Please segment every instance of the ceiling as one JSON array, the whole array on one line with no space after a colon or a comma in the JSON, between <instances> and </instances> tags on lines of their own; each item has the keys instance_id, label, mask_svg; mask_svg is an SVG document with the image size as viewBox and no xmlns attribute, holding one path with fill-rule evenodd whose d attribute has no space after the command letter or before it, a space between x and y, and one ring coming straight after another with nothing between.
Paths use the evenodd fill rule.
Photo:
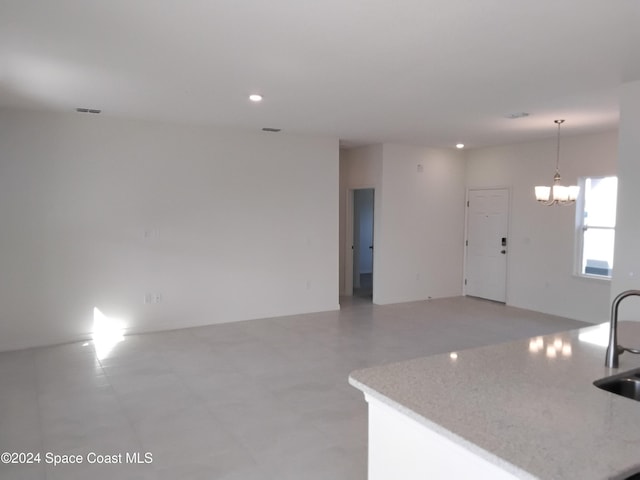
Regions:
<instances>
[{"instance_id":1,"label":"ceiling","mask_svg":"<svg viewBox=\"0 0 640 480\"><path fill-rule=\"evenodd\" d=\"M614 129L618 121L618 91L620 84L640 79L640 0L541 0L533 1L495 0L147 0L0 0L0 106L55 111L74 111L76 107L102 108L102 115L258 130L264 127L282 128L283 132L338 137L344 146L391 142L450 147L460 141L471 147L528 141L555 135L554 118L567 119L562 131L567 135ZM261 93L265 99L257 105L248 101L249 93ZM530 116L517 119L505 118L514 112L528 112Z\"/></svg>"}]
</instances>

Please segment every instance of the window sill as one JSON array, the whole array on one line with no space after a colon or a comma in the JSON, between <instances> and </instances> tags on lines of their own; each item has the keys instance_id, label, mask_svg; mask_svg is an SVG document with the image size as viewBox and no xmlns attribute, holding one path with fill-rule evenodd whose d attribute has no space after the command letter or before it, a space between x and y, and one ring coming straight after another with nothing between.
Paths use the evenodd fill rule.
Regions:
<instances>
[{"instance_id":1,"label":"window sill","mask_svg":"<svg viewBox=\"0 0 640 480\"><path fill-rule=\"evenodd\" d=\"M592 282L604 284L610 284L611 282L611 277L606 277L594 275L576 274L574 272L573 277L575 278L588 281L588 282Z\"/></svg>"}]
</instances>

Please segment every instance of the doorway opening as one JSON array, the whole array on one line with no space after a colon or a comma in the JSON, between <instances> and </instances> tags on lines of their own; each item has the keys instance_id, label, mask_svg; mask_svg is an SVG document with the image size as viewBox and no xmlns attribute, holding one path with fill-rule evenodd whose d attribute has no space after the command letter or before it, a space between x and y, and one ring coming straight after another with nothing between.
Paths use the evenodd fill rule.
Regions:
<instances>
[{"instance_id":1,"label":"doorway opening","mask_svg":"<svg viewBox=\"0 0 640 480\"><path fill-rule=\"evenodd\" d=\"M372 301L373 291L373 263L374 241L374 205L375 193L373 188L353 189L353 217L352 260L352 276L351 281L353 296Z\"/></svg>"}]
</instances>

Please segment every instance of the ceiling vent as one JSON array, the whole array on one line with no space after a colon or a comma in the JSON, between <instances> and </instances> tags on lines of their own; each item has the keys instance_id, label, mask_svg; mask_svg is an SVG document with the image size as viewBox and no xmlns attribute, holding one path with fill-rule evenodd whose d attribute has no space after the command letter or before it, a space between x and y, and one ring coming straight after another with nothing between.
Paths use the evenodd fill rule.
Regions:
<instances>
[{"instance_id":1,"label":"ceiling vent","mask_svg":"<svg viewBox=\"0 0 640 480\"><path fill-rule=\"evenodd\" d=\"M81 113L101 114L101 110L99 109L81 108L76 108L76 112Z\"/></svg>"},{"instance_id":2,"label":"ceiling vent","mask_svg":"<svg viewBox=\"0 0 640 480\"><path fill-rule=\"evenodd\" d=\"M281 130L282 129L278 128L264 127L266 128L262 128L262 131L274 133L280 132Z\"/></svg>"},{"instance_id":3,"label":"ceiling vent","mask_svg":"<svg viewBox=\"0 0 640 480\"><path fill-rule=\"evenodd\" d=\"M516 119L526 117L530 115L529 113L525 112L518 112L514 113L511 113L506 115L506 118L512 119Z\"/></svg>"}]
</instances>

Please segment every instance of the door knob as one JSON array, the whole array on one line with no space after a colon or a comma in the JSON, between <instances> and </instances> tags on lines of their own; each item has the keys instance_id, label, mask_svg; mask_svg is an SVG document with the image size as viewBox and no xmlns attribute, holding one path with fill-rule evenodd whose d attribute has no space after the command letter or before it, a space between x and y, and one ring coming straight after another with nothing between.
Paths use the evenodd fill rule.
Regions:
<instances>
[{"instance_id":1,"label":"door knob","mask_svg":"<svg viewBox=\"0 0 640 480\"><path fill-rule=\"evenodd\" d=\"M506 250L501 250L500 254L501 253L502 254L506 254Z\"/></svg>"}]
</instances>

